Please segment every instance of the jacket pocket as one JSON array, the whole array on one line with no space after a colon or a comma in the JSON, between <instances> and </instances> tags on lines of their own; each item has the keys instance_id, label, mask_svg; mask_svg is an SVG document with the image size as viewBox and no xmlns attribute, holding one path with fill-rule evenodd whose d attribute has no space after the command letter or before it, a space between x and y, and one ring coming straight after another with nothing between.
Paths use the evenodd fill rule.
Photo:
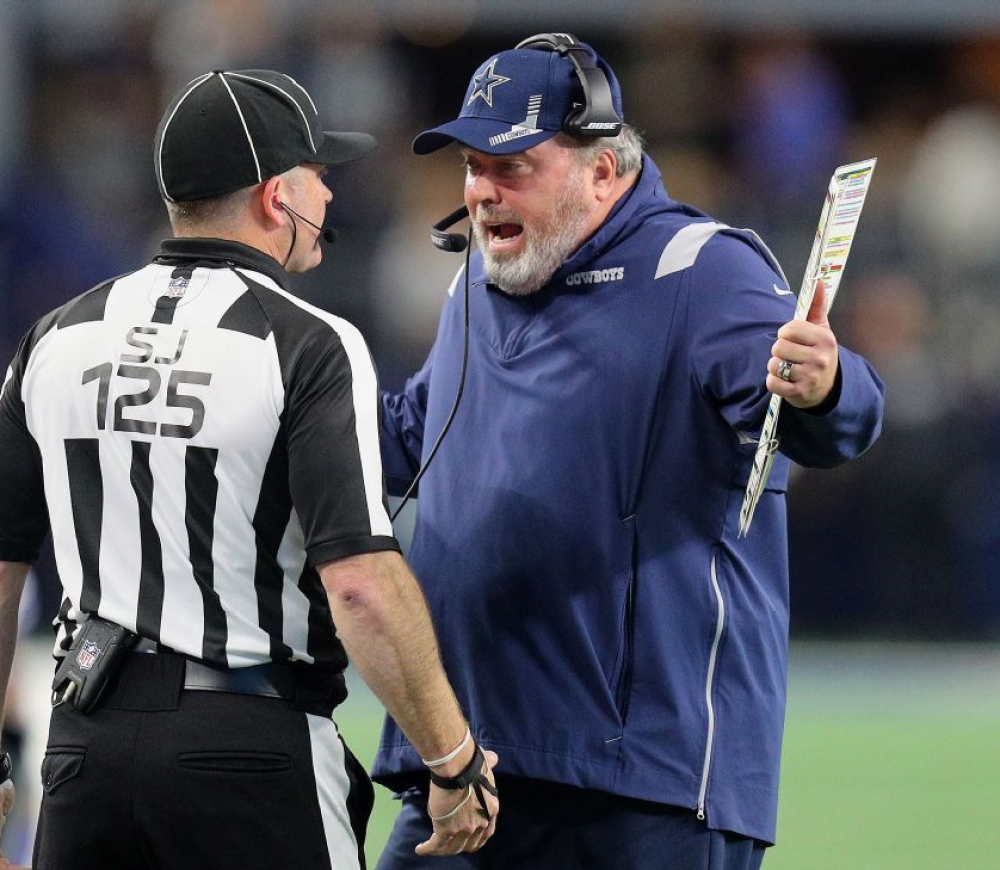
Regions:
<instances>
[{"instance_id":1,"label":"jacket pocket","mask_svg":"<svg viewBox=\"0 0 1000 870\"><path fill-rule=\"evenodd\" d=\"M182 769L201 772L240 773L272 773L288 771L292 766L290 757L283 753L246 750L217 750L179 753L177 757L178 766Z\"/></svg>"},{"instance_id":2,"label":"jacket pocket","mask_svg":"<svg viewBox=\"0 0 1000 870\"><path fill-rule=\"evenodd\" d=\"M42 787L46 794L52 794L62 785L80 774L86 755L86 749L82 747L60 747L47 750L41 768L41 775Z\"/></svg>"},{"instance_id":3,"label":"jacket pocket","mask_svg":"<svg viewBox=\"0 0 1000 870\"><path fill-rule=\"evenodd\" d=\"M621 608L621 628L616 662L611 685L617 711L623 725L626 723L629 706L634 649L637 542L636 517L633 513L622 522L628 538L628 562L627 566L628 580Z\"/></svg>"}]
</instances>

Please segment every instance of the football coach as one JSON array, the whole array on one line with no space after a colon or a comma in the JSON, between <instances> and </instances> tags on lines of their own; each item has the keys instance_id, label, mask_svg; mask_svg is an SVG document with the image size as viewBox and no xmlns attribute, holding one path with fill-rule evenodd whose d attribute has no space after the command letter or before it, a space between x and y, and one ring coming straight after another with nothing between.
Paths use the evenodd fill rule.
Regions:
<instances>
[{"instance_id":1,"label":"football coach","mask_svg":"<svg viewBox=\"0 0 1000 870\"><path fill-rule=\"evenodd\" d=\"M796 302L777 262L754 232L735 229L671 198L635 130L625 122L621 90L612 69L590 46L560 33L540 35L487 57L471 77L457 117L415 138L418 155L451 146L464 162L464 199L479 246L445 298L437 338L424 366L398 395L385 395L381 449L391 492L405 491L449 416L465 359L465 291L469 292L467 385L444 446L420 483L418 518L409 557L424 585L450 678L482 744L500 752L505 823L486 849L454 860L458 868L685 870L755 870L774 839L785 693L789 606L785 491L791 462L832 468L867 450L880 432L883 386L867 361L838 345L819 292L807 320L792 320ZM375 763L374 778L403 793L402 810L379 866L384 870L428 867L412 848L430 833L419 751L390 718ZM742 497L771 393L788 400L779 428L781 447L749 538L737 537Z\"/></svg>"}]
</instances>

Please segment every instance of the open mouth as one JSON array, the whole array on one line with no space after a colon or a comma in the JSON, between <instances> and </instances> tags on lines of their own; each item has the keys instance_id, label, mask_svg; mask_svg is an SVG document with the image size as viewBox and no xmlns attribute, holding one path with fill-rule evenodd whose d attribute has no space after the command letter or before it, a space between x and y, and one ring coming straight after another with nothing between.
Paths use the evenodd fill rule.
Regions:
<instances>
[{"instance_id":1,"label":"open mouth","mask_svg":"<svg viewBox=\"0 0 1000 870\"><path fill-rule=\"evenodd\" d=\"M491 244L502 245L507 244L520 236L523 232L523 228L522 224L506 222L507 223L495 223L487 224L486 226Z\"/></svg>"}]
</instances>

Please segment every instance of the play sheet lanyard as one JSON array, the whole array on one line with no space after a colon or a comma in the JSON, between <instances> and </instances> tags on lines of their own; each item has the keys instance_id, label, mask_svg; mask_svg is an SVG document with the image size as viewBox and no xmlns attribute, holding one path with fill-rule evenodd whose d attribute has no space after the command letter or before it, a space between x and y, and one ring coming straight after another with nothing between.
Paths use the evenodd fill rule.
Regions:
<instances>
[{"instance_id":1,"label":"play sheet lanyard","mask_svg":"<svg viewBox=\"0 0 1000 870\"><path fill-rule=\"evenodd\" d=\"M825 286L828 312L834 301L850 250L876 162L875 158L837 168L831 178L797 302L794 319L805 319L810 308L818 281L822 280ZM745 537L749 530L756 508L769 476L775 455L778 450L777 424L782 400L780 396L772 395L768 406L741 509L739 535Z\"/></svg>"}]
</instances>

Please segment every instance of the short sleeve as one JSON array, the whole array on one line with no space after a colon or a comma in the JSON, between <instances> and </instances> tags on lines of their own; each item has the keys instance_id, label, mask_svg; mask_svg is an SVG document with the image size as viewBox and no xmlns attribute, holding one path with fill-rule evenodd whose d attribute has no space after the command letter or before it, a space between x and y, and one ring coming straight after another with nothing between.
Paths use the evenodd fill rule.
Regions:
<instances>
[{"instance_id":1,"label":"short sleeve","mask_svg":"<svg viewBox=\"0 0 1000 870\"><path fill-rule=\"evenodd\" d=\"M48 530L48 515L45 497L41 455L36 442L28 430L22 392L22 381L30 346L27 337L21 344L16 357L7 371L0 397L0 492L4 493L0 501L0 560L32 563L36 561Z\"/></svg>"},{"instance_id":2,"label":"short sleeve","mask_svg":"<svg viewBox=\"0 0 1000 870\"><path fill-rule=\"evenodd\" d=\"M384 550L399 550L389 519L379 448L379 403L377 379L367 347L355 329L346 324L342 330L325 329L307 341L295 366L286 392L285 423L291 497L305 535L305 545L311 565L351 555Z\"/></svg>"}]
</instances>

